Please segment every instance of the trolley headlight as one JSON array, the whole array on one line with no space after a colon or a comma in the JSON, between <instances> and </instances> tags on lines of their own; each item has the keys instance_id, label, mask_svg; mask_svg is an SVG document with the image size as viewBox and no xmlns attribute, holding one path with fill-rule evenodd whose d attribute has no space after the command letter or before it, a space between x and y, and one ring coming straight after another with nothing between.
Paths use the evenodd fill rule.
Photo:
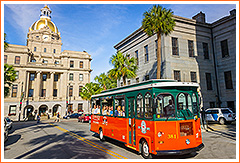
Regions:
<instances>
[{"instance_id":1,"label":"trolley headlight","mask_svg":"<svg viewBox=\"0 0 240 163\"><path fill-rule=\"evenodd\" d=\"M187 140L185 141L188 146L190 144L190 140L189 139L185 139Z\"/></svg>"}]
</instances>

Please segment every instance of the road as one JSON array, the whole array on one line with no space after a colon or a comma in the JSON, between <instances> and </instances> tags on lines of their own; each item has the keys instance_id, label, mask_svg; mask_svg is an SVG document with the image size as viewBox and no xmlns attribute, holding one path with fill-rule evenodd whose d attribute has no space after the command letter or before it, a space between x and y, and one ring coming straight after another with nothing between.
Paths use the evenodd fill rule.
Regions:
<instances>
[{"instance_id":1,"label":"road","mask_svg":"<svg viewBox=\"0 0 240 163\"><path fill-rule=\"evenodd\" d=\"M4 158L7 159L143 159L137 152L125 147L122 143L109 139L103 142L99 141L98 135L89 131L89 123L80 123L75 119L70 120L64 120L59 123L53 123L49 121L45 121L38 124L35 122L16 122L13 124L13 128L10 132L9 139L4 145ZM169 156L153 157L156 159L180 159L184 158L189 159L236 159L236 129L235 125L222 125L222 126L213 124L209 126L208 132L203 131L203 141L205 145L204 149L197 153L181 156Z\"/></svg>"}]
</instances>

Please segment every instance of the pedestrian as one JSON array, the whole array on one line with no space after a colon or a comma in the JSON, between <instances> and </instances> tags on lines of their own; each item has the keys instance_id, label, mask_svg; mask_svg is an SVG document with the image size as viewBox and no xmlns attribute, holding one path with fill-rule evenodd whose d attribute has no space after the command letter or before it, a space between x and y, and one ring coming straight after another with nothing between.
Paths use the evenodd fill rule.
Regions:
<instances>
[{"instance_id":1,"label":"pedestrian","mask_svg":"<svg viewBox=\"0 0 240 163\"><path fill-rule=\"evenodd\" d=\"M58 113L55 120L53 121L56 122L60 122L60 116L59 111Z\"/></svg>"},{"instance_id":2,"label":"pedestrian","mask_svg":"<svg viewBox=\"0 0 240 163\"><path fill-rule=\"evenodd\" d=\"M37 116L37 123L39 123L41 118L40 117L39 113Z\"/></svg>"}]
</instances>

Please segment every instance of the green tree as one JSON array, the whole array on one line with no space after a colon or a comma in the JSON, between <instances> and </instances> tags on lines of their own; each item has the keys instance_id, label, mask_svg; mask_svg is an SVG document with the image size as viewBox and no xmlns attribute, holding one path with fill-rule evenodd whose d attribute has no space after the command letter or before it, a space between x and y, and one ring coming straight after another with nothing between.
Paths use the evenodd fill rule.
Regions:
<instances>
[{"instance_id":1,"label":"green tree","mask_svg":"<svg viewBox=\"0 0 240 163\"><path fill-rule=\"evenodd\" d=\"M95 77L94 80L100 84L100 87L104 88L102 89L104 90L111 89L117 87L117 80L113 79L110 79L108 74L102 73L100 75Z\"/></svg>"},{"instance_id":2,"label":"green tree","mask_svg":"<svg viewBox=\"0 0 240 163\"><path fill-rule=\"evenodd\" d=\"M166 36L170 34L174 29L175 25L175 21L173 18L173 12L169 9L163 8L162 6L158 5L154 5L149 11L144 12L143 16L144 16L142 23L142 28L145 33L147 33L148 36L151 36L155 34L156 32L157 36L157 79L160 79L161 77L161 35L165 34Z\"/></svg>"},{"instance_id":3,"label":"green tree","mask_svg":"<svg viewBox=\"0 0 240 163\"><path fill-rule=\"evenodd\" d=\"M16 71L14 69L12 65L4 64L4 97L7 97L9 94L10 86L12 85L12 81L13 83L16 79Z\"/></svg>"},{"instance_id":4,"label":"green tree","mask_svg":"<svg viewBox=\"0 0 240 163\"><path fill-rule=\"evenodd\" d=\"M128 55L129 54L125 55L121 52L119 51L114 55L112 55L110 59L110 63L113 65L113 69L109 70L108 74L111 79L120 80L122 77L123 81L123 84L126 85L126 79L135 78L136 76L136 71L138 67L137 66L137 59L134 57L131 58L127 57Z\"/></svg>"},{"instance_id":5,"label":"green tree","mask_svg":"<svg viewBox=\"0 0 240 163\"><path fill-rule=\"evenodd\" d=\"M91 96L94 95L99 94L102 90L99 84L97 83L89 82L91 83L88 83L83 87L81 93L80 91L80 95L82 99L90 101L91 100ZM90 106L91 108L91 103Z\"/></svg>"},{"instance_id":6,"label":"green tree","mask_svg":"<svg viewBox=\"0 0 240 163\"><path fill-rule=\"evenodd\" d=\"M7 35L6 34L5 32L4 35L4 52L8 47L9 46L6 40Z\"/></svg>"}]
</instances>

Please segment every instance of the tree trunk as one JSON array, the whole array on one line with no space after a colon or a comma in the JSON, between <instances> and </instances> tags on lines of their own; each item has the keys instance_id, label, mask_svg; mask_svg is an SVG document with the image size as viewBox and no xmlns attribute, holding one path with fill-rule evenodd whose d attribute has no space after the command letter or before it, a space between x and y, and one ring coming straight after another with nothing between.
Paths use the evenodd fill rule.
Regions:
<instances>
[{"instance_id":1,"label":"tree trunk","mask_svg":"<svg viewBox=\"0 0 240 163\"><path fill-rule=\"evenodd\" d=\"M126 83L126 78L127 77L123 76L123 84L125 87Z\"/></svg>"},{"instance_id":2,"label":"tree trunk","mask_svg":"<svg viewBox=\"0 0 240 163\"><path fill-rule=\"evenodd\" d=\"M161 58L161 33L157 33L157 79L161 79L161 61L162 63Z\"/></svg>"}]
</instances>

